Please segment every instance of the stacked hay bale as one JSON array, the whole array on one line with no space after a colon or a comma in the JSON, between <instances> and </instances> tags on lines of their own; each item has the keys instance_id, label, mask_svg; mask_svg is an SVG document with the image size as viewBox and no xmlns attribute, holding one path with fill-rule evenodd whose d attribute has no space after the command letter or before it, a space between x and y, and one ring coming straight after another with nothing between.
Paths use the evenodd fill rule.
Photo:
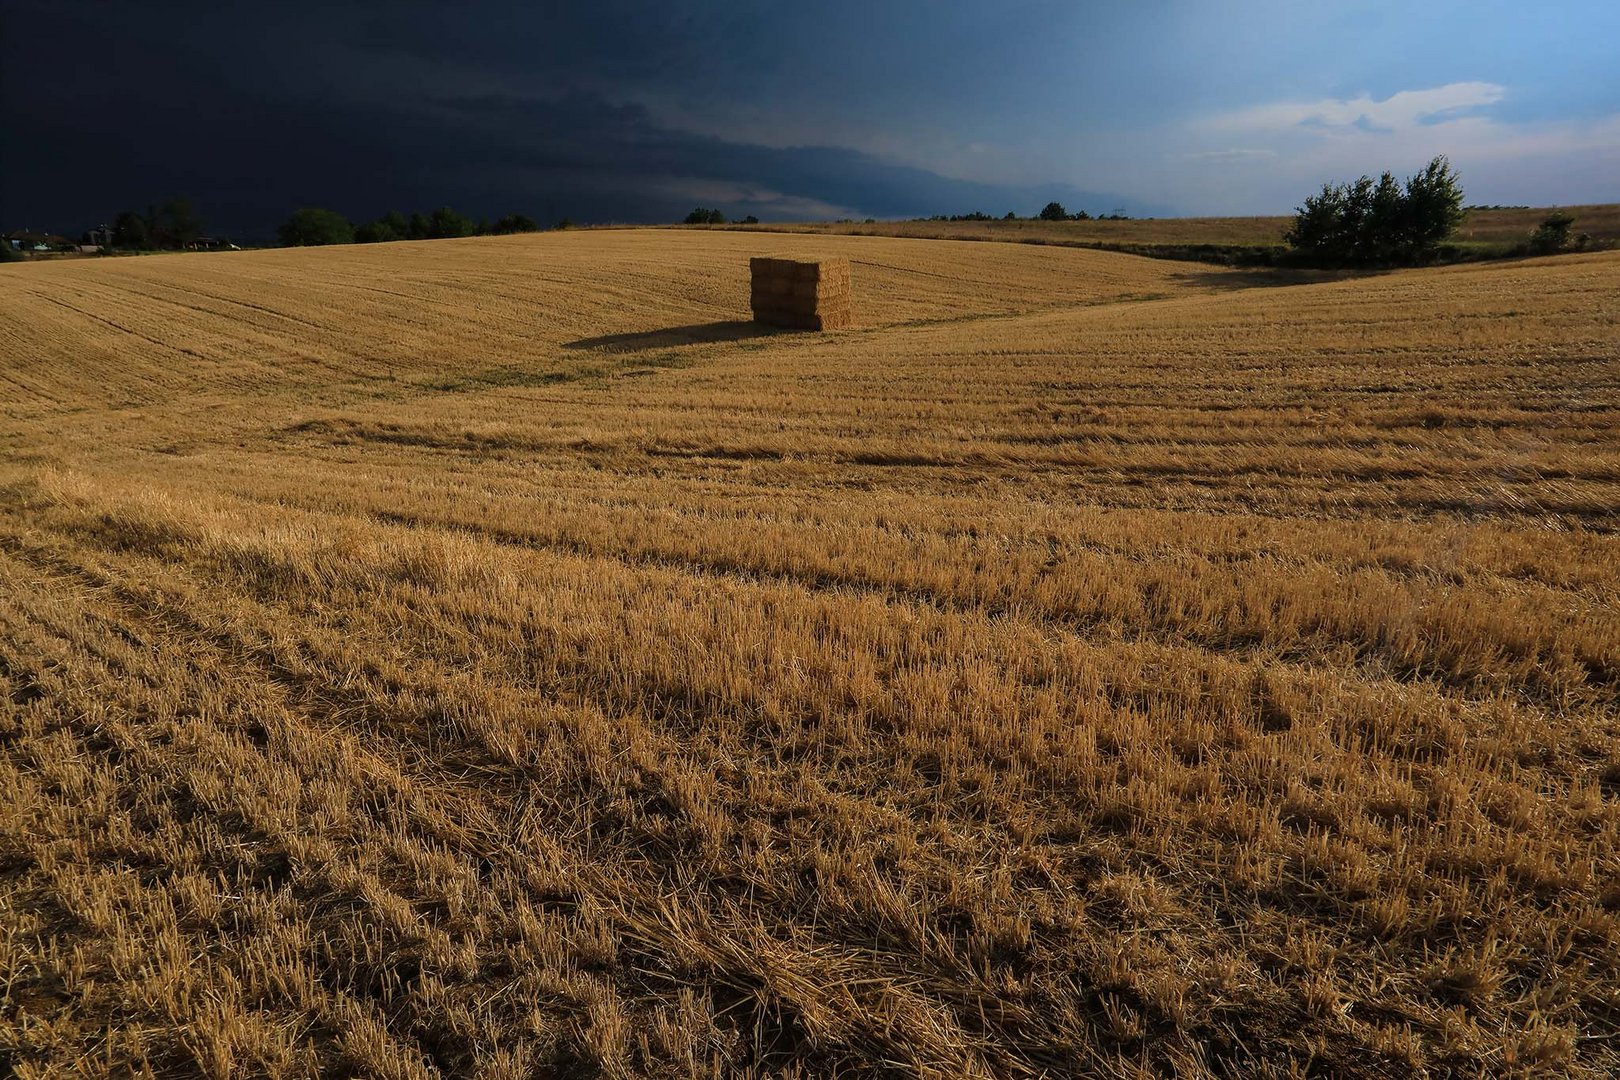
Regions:
<instances>
[{"instance_id":1,"label":"stacked hay bale","mask_svg":"<svg viewBox=\"0 0 1620 1080\"><path fill-rule=\"evenodd\" d=\"M852 325L850 272L848 260L844 258L808 260L774 257L751 258L751 305L755 321L777 327L806 330L846 329Z\"/></svg>"}]
</instances>

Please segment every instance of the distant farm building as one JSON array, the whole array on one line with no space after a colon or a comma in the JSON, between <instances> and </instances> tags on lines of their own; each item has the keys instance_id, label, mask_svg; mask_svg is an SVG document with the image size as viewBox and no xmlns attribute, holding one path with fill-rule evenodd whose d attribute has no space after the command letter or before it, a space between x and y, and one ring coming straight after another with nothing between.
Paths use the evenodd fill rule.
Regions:
<instances>
[{"instance_id":1,"label":"distant farm building","mask_svg":"<svg viewBox=\"0 0 1620 1080\"><path fill-rule=\"evenodd\" d=\"M67 238L61 236L24 230L4 234L2 238L12 251L41 253L45 252L77 250L77 245Z\"/></svg>"}]
</instances>

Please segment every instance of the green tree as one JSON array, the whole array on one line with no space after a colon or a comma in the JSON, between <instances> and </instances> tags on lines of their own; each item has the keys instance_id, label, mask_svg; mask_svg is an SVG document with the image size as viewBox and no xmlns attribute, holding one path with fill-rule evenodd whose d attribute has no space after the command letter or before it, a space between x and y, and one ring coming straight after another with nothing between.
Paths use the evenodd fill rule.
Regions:
<instances>
[{"instance_id":1,"label":"green tree","mask_svg":"<svg viewBox=\"0 0 1620 1080\"><path fill-rule=\"evenodd\" d=\"M1445 157L1435 157L1424 170L1399 185L1387 171L1376 183L1368 175L1343 185L1325 184L1318 194L1306 198L1285 238L1289 245L1316 261L1336 264L1373 265L1421 262L1431 258L1441 243L1455 232L1463 217L1461 188Z\"/></svg>"},{"instance_id":2,"label":"green tree","mask_svg":"<svg viewBox=\"0 0 1620 1080\"><path fill-rule=\"evenodd\" d=\"M718 225L726 223L726 217L720 210L697 207L685 217L684 223L690 225Z\"/></svg>"},{"instance_id":3,"label":"green tree","mask_svg":"<svg viewBox=\"0 0 1620 1080\"><path fill-rule=\"evenodd\" d=\"M1406 181L1406 231L1403 240L1408 257L1414 259L1429 258L1443 242L1454 234L1464 218L1464 193L1447 157L1437 156L1419 173Z\"/></svg>"},{"instance_id":4,"label":"green tree","mask_svg":"<svg viewBox=\"0 0 1620 1080\"><path fill-rule=\"evenodd\" d=\"M151 238L161 246L182 249L194 243L204 230L203 222L196 212L190 198L178 196L167 201L147 216Z\"/></svg>"},{"instance_id":5,"label":"green tree","mask_svg":"<svg viewBox=\"0 0 1620 1080\"><path fill-rule=\"evenodd\" d=\"M1358 260L1366 262L1380 263L1401 260L1408 228L1407 219L1410 212L1401 187L1387 170L1369 190L1360 182L1357 186L1358 196L1365 204L1357 209L1360 216L1355 242Z\"/></svg>"},{"instance_id":6,"label":"green tree","mask_svg":"<svg viewBox=\"0 0 1620 1080\"><path fill-rule=\"evenodd\" d=\"M430 220L427 216L419 212L413 212L410 217L405 235L407 239L414 240L428 239L432 236Z\"/></svg>"},{"instance_id":7,"label":"green tree","mask_svg":"<svg viewBox=\"0 0 1620 1080\"><path fill-rule=\"evenodd\" d=\"M357 243L377 243L397 241L404 238L385 221L380 219L372 222L364 223L355 227L353 239Z\"/></svg>"},{"instance_id":8,"label":"green tree","mask_svg":"<svg viewBox=\"0 0 1620 1080\"><path fill-rule=\"evenodd\" d=\"M1547 217L1532 234L1529 243L1530 250L1538 254L1552 254L1558 252L1570 246L1570 233L1576 218L1559 210Z\"/></svg>"},{"instance_id":9,"label":"green tree","mask_svg":"<svg viewBox=\"0 0 1620 1080\"><path fill-rule=\"evenodd\" d=\"M119 213L115 219L113 229L113 242L115 247L132 250L148 249L151 244L150 230L146 219L131 209Z\"/></svg>"},{"instance_id":10,"label":"green tree","mask_svg":"<svg viewBox=\"0 0 1620 1080\"><path fill-rule=\"evenodd\" d=\"M464 237L473 235L475 226L472 220L458 213L448 206L441 206L432 212L428 220L428 238L435 239Z\"/></svg>"},{"instance_id":11,"label":"green tree","mask_svg":"<svg viewBox=\"0 0 1620 1080\"><path fill-rule=\"evenodd\" d=\"M1341 223L1344 219L1343 205L1346 201L1344 189L1325 183L1318 194L1306 197L1302 206L1296 208L1295 218L1284 239L1292 248L1321 257L1344 251L1341 235Z\"/></svg>"},{"instance_id":12,"label":"green tree","mask_svg":"<svg viewBox=\"0 0 1620 1080\"><path fill-rule=\"evenodd\" d=\"M1066 220L1070 217L1062 204L1056 201L1051 201L1039 212L1039 219L1046 221L1059 221Z\"/></svg>"},{"instance_id":13,"label":"green tree","mask_svg":"<svg viewBox=\"0 0 1620 1080\"><path fill-rule=\"evenodd\" d=\"M410 238L411 222L400 212L391 210L372 222L360 225L355 230L355 241L361 243L374 243L400 241Z\"/></svg>"},{"instance_id":14,"label":"green tree","mask_svg":"<svg viewBox=\"0 0 1620 1080\"><path fill-rule=\"evenodd\" d=\"M346 217L332 210L320 208L304 208L296 211L278 230L279 239L284 246L314 246L351 243L354 239L354 229Z\"/></svg>"},{"instance_id":15,"label":"green tree","mask_svg":"<svg viewBox=\"0 0 1620 1080\"><path fill-rule=\"evenodd\" d=\"M538 231L539 226L532 218L522 214L510 214L497 219L490 228L491 233L501 235Z\"/></svg>"},{"instance_id":16,"label":"green tree","mask_svg":"<svg viewBox=\"0 0 1620 1080\"><path fill-rule=\"evenodd\" d=\"M170 200L163 208L171 232L182 247L189 246L201 236L205 228L203 220L196 212L190 198L178 197Z\"/></svg>"}]
</instances>

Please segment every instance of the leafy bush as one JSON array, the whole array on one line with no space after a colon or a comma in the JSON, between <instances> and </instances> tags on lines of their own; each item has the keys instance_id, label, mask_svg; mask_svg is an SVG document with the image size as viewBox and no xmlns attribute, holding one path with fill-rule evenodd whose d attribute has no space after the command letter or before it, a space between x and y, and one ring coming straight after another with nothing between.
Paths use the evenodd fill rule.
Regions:
<instances>
[{"instance_id":1,"label":"leafy bush","mask_svg":"<svg viewBox=\"0 0 1620 1080\"><path fill-rule=\"evenodd\" d=\"M1554 254L1571 246L1571 229L1575 221L1574 217L1560 211L1547 217L1531 235L1529 243L1530 250L1537 254Z\"/></svg>"},{"instance_id":2,"label":"leafy bush","mask_svg":"<svg viewBox=\"0 0 1620 1080\"><path fill-rule=\"evenodd\" d=\"M398 211L390 211L377 220L357 227L355 231L355 241L361 243L391 242L407 239L409 232L409 223Z\"/></svg>"},{"instance_id":3,"label":"leafy bush","mask_svg":"<svg viewBox=\"0 0 1620 1080\"><path fill-rule=\"evenodd\" d=\"M501 235L539 231L539 226L533 219L523 214L509 214L498 219L489 230L492 234Z\"/></svg>"},{"instance_id":4,"label":"leafy bush","mask_svg":"<svg viewBox=\"0 0 1620 1080\"><path fill-rule=\"evenodd\" d=\"M1069 219L1069 215L1065 208L1058 201L1051 201L1043 208L1038 215L1041 220L1048 221L1060 221Z\"/></svg>"},{"instance_id":5,"label":"leafy bush","mask_svg":"<svg viewBox=\"0 0 1620 1080\"><path fill-rule=\"evenodd\" d=\"M684 220L685 225L718 225L727 223L725 216L720 210L698 207L689 213Z\"/></svg>"},{"instance_id":6,"label":"leafy bush","mask_svg":"<svg viewBox=\"0 0 1620 1080\"><path fill-rule=\"evenodd\" d=\"M539 231L539 226L530 216L515 213L504 216L491 223L485 220L476 222L446 206L438 208L430 214L414 213L408 218L398 211L391 211L375 221L358 226L354 233L355 242L368 243L460 237L479 235L495 235Z\"/></svg>"},{"instance_id":7,"label":"leafy bush","mask_svg":"<svg viewBox=\"0 0 1620 1080\"><path fill-rule=\"evenodd\" d=\"M147 220L134 211L127 210L118 214L114 222L113 231L113 242L115 247L133 250L147 249L151 246L150 228Z\"/></svg>"},{"instance_id":8,"label":"leafy bush","mask_svg":"<svg viewBox=\"0 0 1620 1080\"><path fill-rule=\"evenodd\" d=\"M407 239L410 231L410 224L403 214L397 211L389 211L376 221L358 226L355 231L355 241L361 243L391 242Z\"/></svg>"},{"instance_id":9,"label":"leafy bush","mask_svg":"<svg viewBox=\"0 0 1620 1080\"><path fill-rule=\"evenodd\" d=\"M183 249L196 241L203 231L204 223L196 212L190 199L182 196L177 196L167 201L146 216L153 240L158 246L177 249Z\"/></svg>"},{"instance_id":10,"label":"leafy bush","mask_svg":"<svg viewBox=\"0 0 1620 1080\"><path fill-rule=\"evenodd\" d=\"M428 220L428 238L433 239L464 237L473 235L475 230L474 222L446 205L434 210Z\"/></svg>"},{"instance_id":11,"label":"leafy bush","mask_svg":"<svg viewBox=\"0 0 1620 1080\"><path fill-rule=\"evenodd\" d=\"M1445 156L1435 157L1423 171L1407 179L1403 187L1386 171L1377 182L1364 175L1352 184L1324 185L1320 194L1306 198L1285 238L1288 244L1314 261L1348 265L1382 265L1418 263L1432 257L1440 243L1453 234L1463 218L1463 192Z\"/></svg>"},{"instance_id":12,"label":"leafy bush","mask_svg":"<svg viewBox=\"0 0 1620 1080\"><path fill-rule=\"evenodd\" d=\"M346 217L332 210L320 208L305 208L296 211L278 230L279 241L285 246L315 246L351 243L354 239L354 229Z\"/></svg>"}]
</instances>

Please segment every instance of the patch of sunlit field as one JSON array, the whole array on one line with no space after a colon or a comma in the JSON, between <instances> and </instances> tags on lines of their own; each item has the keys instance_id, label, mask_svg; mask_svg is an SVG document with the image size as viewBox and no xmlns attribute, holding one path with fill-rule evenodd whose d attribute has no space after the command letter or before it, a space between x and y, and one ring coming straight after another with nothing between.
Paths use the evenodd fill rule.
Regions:
<instances>
[{"instance_id":1,"label":"patch of sunlit field","mask_svg":"<svg viewBox=\"0 0 1620 1080\"><path fill-rule=\"evenodd\" d=\"M836 1076L1615 1074L1620 1050L1620 254L1577 256L1285 285L1258 275L1051 246L659 230L0 267L0 1070L17 1075ZM746 323L748 255L849 256L860 325L832 335L765 332Z\"/></svg>"}]
</instances>

